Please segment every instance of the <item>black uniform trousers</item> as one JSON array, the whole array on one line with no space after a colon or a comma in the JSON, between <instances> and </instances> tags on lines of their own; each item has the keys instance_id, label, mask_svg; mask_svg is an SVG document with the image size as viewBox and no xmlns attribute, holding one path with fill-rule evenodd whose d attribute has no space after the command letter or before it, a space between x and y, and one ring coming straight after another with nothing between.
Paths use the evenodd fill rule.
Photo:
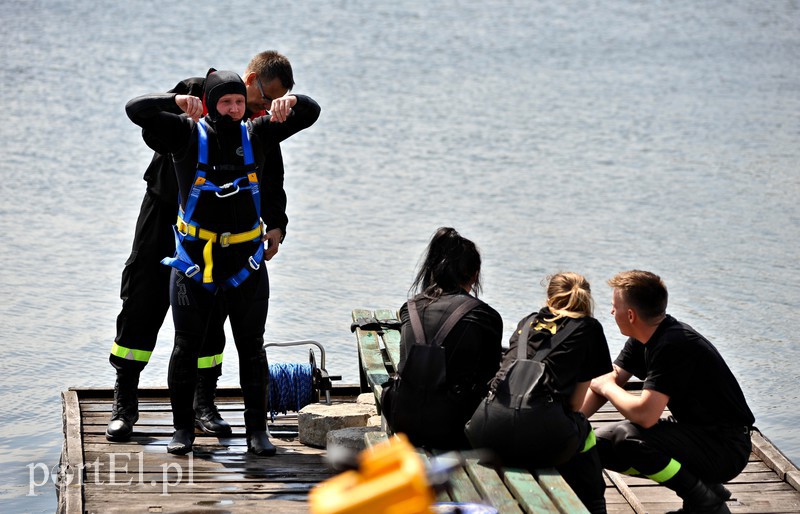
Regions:
<instances>
[{"instance_id":1,"label":"black uniform trousers","mask_svg":"<svg viewBox=\"0 0 800 514\"><path fill-rule=\"evenodd\" d=\"M262 265L237 287L229 289L218 289L214 294L191 278L187 278L183 272L172 270L170 286L170 297L175 330L175 342L169 366L168 380L175 430L191 429L194 425L193 401L197 376L197 358L202 353L207 353L202 349L204 335L212 312L220 297L224 297L234 340L238 352L240 381L245 409L244 416L247 432L266 430L266 405L268 378L267 357L262 343L268 311L269 293L269 281L266 266L262 261Z\"/></svg>"},{"instance_id":2,"label":"black uniform trousers","mask_svg":"<svg viewBox=\"0 0 800 514\"><path fill-rule=\"evenodd\" d=\"M145 367L156 344L157 336L170 306L169 290L171 268L162 264L160 259L175 255L175 239L172 227L176 223L178 209L177 198L171 205L147 191L143 199L136 225L132 250L123 270L122 275L120 296L123 302L116 324L115 347L110 357L110 362L116 369L129 370L139 372ZM208 357L222 354L225 344L224 321L226 317L225 302L217 302L211 317L217 322L209 323L202 352L198 357Z\"/></svg>"},{"instance_id":3,"label":"black uniform trousers","mask_svg":"<svg viewBox=\"0 0 800 514\"><path fill-rule=\"evenodd\" d=\"M629 474L655 475L668 467L673 459L697 477L708 484L724 483L738 475L746 465L752 448L748 426L704 426L681 423L668 419L662 419L648 430L627 420L596 430L597 446L603 466L608 469Z\"/></svg>"}]
</instances>

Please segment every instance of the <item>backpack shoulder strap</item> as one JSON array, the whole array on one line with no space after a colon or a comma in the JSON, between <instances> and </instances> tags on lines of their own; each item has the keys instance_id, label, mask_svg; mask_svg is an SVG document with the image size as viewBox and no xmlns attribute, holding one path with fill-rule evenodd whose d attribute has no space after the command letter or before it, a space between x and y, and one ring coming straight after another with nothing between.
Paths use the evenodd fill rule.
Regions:
<instances>
[{"instance_id":1,"label":"backpack shoulder strap","mask_svg":"<svg viewBox=\"0 0 800 514\"><path fill-rule=\"evenodd\" d=\"M415 339L416 344L422 345L426 345L426 341L423 327L416 306L416 302L412 299L407 302L407 307L412 329Z\"/></svg>"},{"instance_id":2,"label":"backpack shoulder strap","mask_svg":"<svg viewBox=\"0 0 800 514\"><path fill-rule=\"evenodd\" d=\"M532 360L537 361L541 361L572 333L577 327L578 323L575 319L569 318L568 319L565 324L556 333L551 339L550 347L536 352Z\"/></svg>"},{"instance_id":3,"label":"backpack shoulder strap","mask_svg":"<svg viewBox=\"0 0 800 514\"><path fill-rule=\"evenodd\" d=\"M467 295L465 300L452 312L437 332L431 344L435 346L440 346L446 337L458 322L470 311L479 305L480 301L471 296Z\"/></svg>"},{"instance_id":4,"label":"backpack shoulder strap","mask_svg":"<svg viewBox=\"0 0 800 514\"><path fill-rule=\"evenodd\" d=\"M518 339L517 356L517 360L527 360L527 351L528 337L530 332L531 326L536 318L537 312L525 319L521 333Z\"/></svg>"},{"instance_id":5,"label":"backpack shoulder strap","mask_svg":"<svg viewBox=\"0 0 800 514\"><path fill-rule=\"evenodd\" d=\"M443 341L461 318L480 304L480 301L471 296L466 295L464 300L448 317L439 329L431 342L431 346L440 346ZM413 299L408 301L407 306L412 330L414 334L416 344L424 345L428 344L425 337L424 331L420 317L416 307L416 303Z\"/></svg>"}]
</instances>

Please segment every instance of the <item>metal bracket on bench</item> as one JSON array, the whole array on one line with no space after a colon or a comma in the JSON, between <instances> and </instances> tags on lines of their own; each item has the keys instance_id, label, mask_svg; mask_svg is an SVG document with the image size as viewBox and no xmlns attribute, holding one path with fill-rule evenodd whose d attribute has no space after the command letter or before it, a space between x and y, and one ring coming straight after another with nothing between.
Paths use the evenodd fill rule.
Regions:
<instances>
[{"instance_id":1,"label":"metal bracket on bench","mask_svg":"<svg viewBox=\"0 0 800 514\"><path fill-rule=\"evenodd\" d=\"M373 317L366 318L362 317L356 319L356 321L351 324L351 332L354 333L357 328L364 330L375 331L380 334L383 334L384 329L390 329L399 330L403 323L399 320L378 320Z\"/></svg>"}]
</instances>

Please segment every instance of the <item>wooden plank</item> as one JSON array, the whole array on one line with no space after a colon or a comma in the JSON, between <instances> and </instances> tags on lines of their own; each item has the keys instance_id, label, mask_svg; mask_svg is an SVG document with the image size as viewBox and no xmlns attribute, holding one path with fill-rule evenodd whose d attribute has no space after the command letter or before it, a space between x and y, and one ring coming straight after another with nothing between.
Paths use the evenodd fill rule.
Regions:
<instances>
[{"instance_id":1,"label":"wooden plank","mask_svg":"<svg viewBox=\"0 0 800 514\"><path fill-rule=\"evenodd\" d=\"M549 514L558 514L559 510L551 500L532 475L526 470L515 468L503 468L501 471L503 481L509 490L519 502L521 508L528 514L536 514L540 513Z\"/></svg>"},{"instance_id":2,"label":"wooden plank","mask_svg":"<svg viewBox=\"0 0 800 514\"><path fill-rule=\"evenodd\" d=\"M391 363L393 370L397 372L400 360L400 347L401 335L399 330L393 329L384 329L382 337L387 356ZM396 311L389 309L377 309L374 317L380 321L398 320L399 319Z\"/></svg>"},{"instance_id":3,"label":"wooden plank","mask_svg":"<svg viewBox=\"0 0 800 514\"><path fill-rule=\"evenodd\" d=\"M436 491L436 502L450 502L454 500L449 493L446 487L440 489ZM418 448L417 452L420 457L420 459L424 462L427 469L430 469L431 465L431 462L427 453L422 449Z\"/></svg>"},{"instance_id":4,"label":"wooden plank","mask_svg":"<svg viewBox=\"0 0 800 514\"><path fill-rule=\"evenodd\" d=\"M759 431L755 430L751 434L751 439L753 446L753 453L763 460L766 465L777 473L781 480L785 480L787 472L797 472L798 468Z\"/></svg>"},{"instance_id":5,"label":"wooden plank","mask_svg":"<svg viewBox=\"0 0 800 514\"><path fill-rule=\"evenodd\" d=\"M644 506L631 489L622 479L620 474L610 470L604 470L604 472L616 488L632 508L636 514L646 514L647 512Z\"/></svg>"},{"instance_id":6,"label":"wooden plank","mask_svg":"<svg viewBox=\"0 0 800 514\"><path fill-rule=\"evenodd\" d=\"M112 497L102 502L93 502L97 507L94 511L113 514L120 513L147 512L157 513L166 512L219 512L247 514L266 511L284 514L308 514L307 495L261 495L250 498L241 498L231 495L180 494L172 493L167 496L157 495L142 495L136 499L136 503L121 501Z\"/></svg>"},{"instance_id":7,"label":"wooden plank","mask_svg":"<svg viewBox=\"0 0 800 514\"><path fill-rule=\"evenodd\" d=\"M543 489L548 495L562 514L588 514L586 507L580 502L572 489L554 468L540 468L533 471L534 475Z\"/></svg>"},{"instance_id":8,"label":"wooden plank","mask_svg":"<svg viewBox=\"0 0 800 514\"><path fill-rule=\"evenodd\" d=\"M499 514L521 514L522 512L516 500L506 487L504 483L496 471L492 468L478 463L478 459L467 459L465 467L466 471L482 498L486 500L497 509Z\"/></svg>"},{"instance_id":9,"label":"wooden plank","mask_svg":"<svg viewBox=\"0 0 800 514\"><path fill-rule=\"evenodd\" d=\"M453 501L462 502L481 502L481 497L479 493L476 489L467 473L463 468L459 467L452 471L450 475L450 480L448 486L448 492Z\"/></svg>"},{"instance_id":10,"label":"wooden plank","mask_svg":"<svg viewBox=\"0 0 800 514\"><path fill-rule=\"evenodd\" d=\"M58 508L59 512L83 512L84 506L82 479L84 466L81 430L81 410L77 392L72 389L62 393L62 411L64 438L60 466L60 472Z\"/></svg>"}]
</instances>

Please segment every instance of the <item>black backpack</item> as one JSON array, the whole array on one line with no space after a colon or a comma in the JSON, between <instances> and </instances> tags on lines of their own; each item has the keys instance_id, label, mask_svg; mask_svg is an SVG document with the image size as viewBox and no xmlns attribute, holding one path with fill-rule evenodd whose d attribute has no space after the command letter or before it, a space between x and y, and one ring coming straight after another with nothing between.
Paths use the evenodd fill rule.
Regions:
<instances>
[{"instance_id":1,"label":"black backpack","mask_svg":"<svg viewBox=\"0 0 800 514\"><path fill-rule=\"evenodd\" d=\"M500 370L494 381L495 386L488 396L477 408L465 428L465 434L474 448L492 448L505 463L512 465L533 466L547 466L561 464L573 455L577 448L578 436L574 422L566 406L552 396L552 390L547 383L543 359L572 333L580 323L570 319L552 336L549 348L538 349L532 360L527 358L528 337L531 325L537 321L535 314L526 319L518 341L517 357L507 369Z\"/></svg>"},{"instance_id":2,"label":"black backpack","mask_svg":"<svg viewBox=\"0 0 800 514\"><path fill-rule=\"evenodd\" d=\"M382 394L382 411L392 431L405 433L414 445L444 448L453 442L453 433L462 441L463 422L458 422L458 418L465 419L446 382L446 352L442 345L447 336L464 315L479 305L481 301L464 294L464 301L448 316L431 341L427 341L415 300L409 300L407 306L415 343L410 346L403 369L396 378L386 383Z\"/></svg>"}]
</instances>

